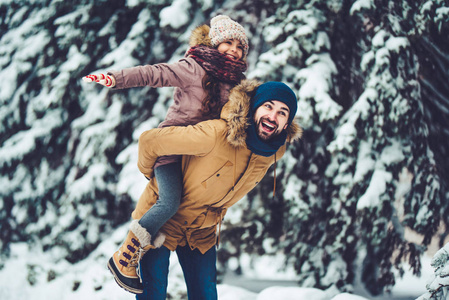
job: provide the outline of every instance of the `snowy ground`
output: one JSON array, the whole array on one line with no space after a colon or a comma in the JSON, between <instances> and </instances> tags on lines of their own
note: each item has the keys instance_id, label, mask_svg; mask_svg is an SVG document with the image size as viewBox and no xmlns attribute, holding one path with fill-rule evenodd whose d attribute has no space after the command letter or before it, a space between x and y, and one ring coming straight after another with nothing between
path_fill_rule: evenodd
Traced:
<instances>
[{"instance_id":1,"label":"snowy ground","mask_svg":"<svg viewBox=\"0 0 449 300\"><path fill-rule=\"evenodd\" d=\"M4 268L0 272L0 300L73 300L77 299L90 300L128 300L135 299L133 295L126 292L117 286L106 267L105 262L125 235L127 227L123 226L107 239L86 259L74 266L63 260L55 262L54 257L59 257L56 251L44 253L31 249L25 244L15 244L12 248L12 256L5 264ZM396 285L391 296L385 296L374 298L370 297L361 288L356 291L359 295L339 294L332 291L323 291L316 289L296 287L294 280L289 279L289 274L274 274L272 268L264 268L264 272L259 271L267 264L262 261L257 270L245 277L237 277L230 274L225 276L224 284L218 286L219 300L269 300L275 299L286 300L347 300L414 299L426 292L425 285L433 272L430 266L430 258L424 258L423 263L424 268L422 278L417 278L407 273ZM180 268L176 260L176 255L172 255L169 284L169 290L174 292L174 299L186 299L184 295L185 287Z\"/></svg>"}]
</instances>

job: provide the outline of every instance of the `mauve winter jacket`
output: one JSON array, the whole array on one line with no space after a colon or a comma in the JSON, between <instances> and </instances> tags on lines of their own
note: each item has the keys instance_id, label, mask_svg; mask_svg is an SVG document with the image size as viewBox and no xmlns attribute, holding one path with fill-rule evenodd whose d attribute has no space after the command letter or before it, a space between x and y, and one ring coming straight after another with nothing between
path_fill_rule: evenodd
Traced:
<instances>
[{"instance_id":1,"label":"mauve winter jacket","mask_svg":"<svg viewBox=\"0 0 449 300\"><path fill-rule=\"evenodd\" d=\"M147 65L128 68L118 71L111 71L107 73L113 75L116 81L115 89L119 89L148 86L153 87L175 87L174 91L173 102L169 108L165 119L158 127L193 125L202 121L211 119L210 115L202 115L202 104L203 100L206 95L202 85L203 78L206 73L204 69L192 58L183 58L177 62L170 64L164 63L152 65ZM231 85L226 83L220 83L220 89L221 93L220 100L221 107L227 102ZM180 161L180 156L166 156L158 159L155 167L173 162Z\"/></svg>"}]
</instances>

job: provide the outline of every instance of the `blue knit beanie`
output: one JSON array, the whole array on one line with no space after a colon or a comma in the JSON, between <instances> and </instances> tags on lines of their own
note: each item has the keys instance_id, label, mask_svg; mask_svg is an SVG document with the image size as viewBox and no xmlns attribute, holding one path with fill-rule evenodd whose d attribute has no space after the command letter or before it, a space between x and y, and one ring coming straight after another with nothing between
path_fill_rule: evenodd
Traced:
<instances>
[{"instance_id":1,"label":"blue knit beanie","mask_svg":"<svg viewBox=\"0 0 449 300\"><path fill-rule=\"evenodd\" d=\"M260 85L257 89L255 95L251 98L250 111L251 116L253 116L258 107L267 101L276 100L282 102L288 106L290 111L289 113L288 124L290 125L297 112L297 99L295 94L285 83L279 82L270 81Z\"/></svg>"}]
</instances>

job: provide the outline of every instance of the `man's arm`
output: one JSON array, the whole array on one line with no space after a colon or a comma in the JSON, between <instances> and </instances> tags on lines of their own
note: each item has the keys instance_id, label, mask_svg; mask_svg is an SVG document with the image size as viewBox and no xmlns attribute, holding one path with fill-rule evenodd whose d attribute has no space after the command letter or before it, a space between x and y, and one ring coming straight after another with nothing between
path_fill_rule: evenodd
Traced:
<instances>
[{"instance_id":1,"label":"man's arm","mask_svg":"<svg viewBox=\"0 0 449 300\"><path fill-rule=\"evenodd\" d=\"M177 126L153 129L146 131L140 136L138 146L138 169L148 178L153 177L153 167L157 157L168 155L186 155L203 156L209 153L215 146L217 138L217 130L225 129L225 121L221 120L208 120L192 126Z\"/></svg>"}]
</instances>

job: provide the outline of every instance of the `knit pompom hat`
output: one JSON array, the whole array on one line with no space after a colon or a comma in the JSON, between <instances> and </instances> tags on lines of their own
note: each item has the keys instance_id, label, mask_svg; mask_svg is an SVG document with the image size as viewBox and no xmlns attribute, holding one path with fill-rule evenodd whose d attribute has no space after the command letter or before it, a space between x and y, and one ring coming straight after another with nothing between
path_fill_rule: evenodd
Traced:
<instances>
[{"instance_id":1,"label":"knit pompom hat","mask_svg":"<svg viewBox=\"0 0 449 300\"><path fill-rule=\"evenodd\" d=\"M219 15L211 19L211 27L209 32L209 36L213 47L217 47L221 43L233 39L240 41L243 47L244 57L247 55L249 47L247 37L244 30L243 26L238 23L234 21L229 17L225 15Z\"/></svg>"}]
</instances>

